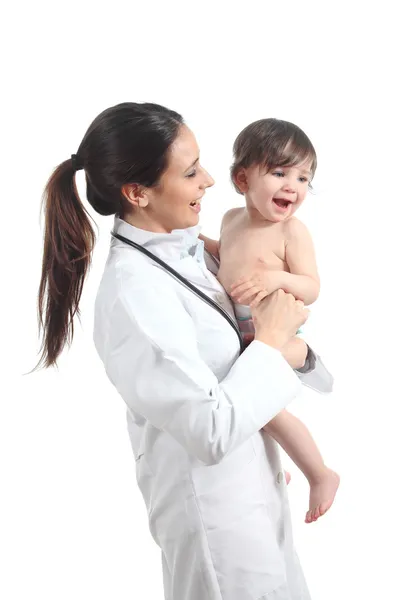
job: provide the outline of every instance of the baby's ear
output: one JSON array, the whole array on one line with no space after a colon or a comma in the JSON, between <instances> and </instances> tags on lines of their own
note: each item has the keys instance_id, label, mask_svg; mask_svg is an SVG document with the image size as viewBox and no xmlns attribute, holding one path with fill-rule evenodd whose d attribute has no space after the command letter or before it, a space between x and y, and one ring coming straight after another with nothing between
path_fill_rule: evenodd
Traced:
<instances>
[{"instance_id":1,"label":"baby's ear","mask_svg":"<svg viewBox=\"0 0 400 600\"><path fill-rule=\"evenodd\" d=\"M242 167L237 172L234 176L234 181L237 187L240 191L243 194L247 192L248 190L247 171L246 169Z\"/></svg>"}]
</instances>

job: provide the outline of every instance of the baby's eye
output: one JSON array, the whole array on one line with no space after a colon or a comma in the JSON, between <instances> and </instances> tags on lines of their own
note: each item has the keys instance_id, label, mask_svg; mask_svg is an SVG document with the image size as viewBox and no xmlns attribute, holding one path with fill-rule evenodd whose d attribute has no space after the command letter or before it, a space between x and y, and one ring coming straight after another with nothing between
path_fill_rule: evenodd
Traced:
<instances>
[{"instance_id":1,"label":"baby's eye","mask_svg":"<svg viewBox=\"0 0 400 600\"><path fill-rule=\"evenodd\" d=\"M274 175L278 177L284 177L285 174L281 171L274 171L273 174Z\"/></svg>"},{"instance_id":2,"label":"baby's eye","mask_svg":"<svg viewBox=\"0 0 400 600\"><path fill-rule=\"evenodd\" d=\"M303 182L308 182L308 178L306 177L301 177L299 178L300 182L305 183Z\"/></svg>"}]
</instances>

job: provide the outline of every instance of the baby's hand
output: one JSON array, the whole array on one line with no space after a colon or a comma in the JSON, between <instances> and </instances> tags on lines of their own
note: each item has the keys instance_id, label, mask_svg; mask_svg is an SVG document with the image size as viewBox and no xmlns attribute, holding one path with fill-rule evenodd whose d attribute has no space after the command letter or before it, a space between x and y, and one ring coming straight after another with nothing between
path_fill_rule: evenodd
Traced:
<instances>
[{"instance_id":1,"label":"baby's hand","mask_svg":"<svg viewBox=\"0 0 400 600\"><path fill-rule=\"evenodd\" d=\"M281 287L279 279L280 271L265 271L261 272L255 272L251 277L243 276L231 286L230 293L231 297L239 304L250 305L254 303L258 303L263 299L274 292Z\"/></svg>"}]
</instances>

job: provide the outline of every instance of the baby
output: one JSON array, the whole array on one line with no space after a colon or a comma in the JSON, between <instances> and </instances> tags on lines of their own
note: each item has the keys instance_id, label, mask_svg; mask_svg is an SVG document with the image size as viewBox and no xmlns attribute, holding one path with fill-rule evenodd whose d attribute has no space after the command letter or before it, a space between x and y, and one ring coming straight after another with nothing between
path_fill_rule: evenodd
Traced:
<instances>
[{"instance_id":1,"label":"baby","mask_svg":"<svg viewBox=\"0 0 400 600\"><path fill-rule=\"evenodd\" d=\"M306 227L294 214L303 202L315 172L317 163L315 150L309 139L300 128L289 122L273 119L262 119L247 126L239 135L234 144L234 162L231 169L231 178L237 192L245 196L246 207L229 210L223 217L219 242L201 235L207 250L220 259L218 278L235 302L235 313L245 341L250 342L254 336L254 328L251 318L251 302L261 299L281 288L309 306L317 300L320 289L320 283L312 239ZM310 500L305 522L315 521L329 509L333 502L339 483L339 476L326 466L316 445L305 425L285 409L265 426L264 430L275 439L302 471L310 484ZM304 365L307 354L307 344L296 335L281 352L292 367L298 369Z\"/></svg>"}]
</instances>

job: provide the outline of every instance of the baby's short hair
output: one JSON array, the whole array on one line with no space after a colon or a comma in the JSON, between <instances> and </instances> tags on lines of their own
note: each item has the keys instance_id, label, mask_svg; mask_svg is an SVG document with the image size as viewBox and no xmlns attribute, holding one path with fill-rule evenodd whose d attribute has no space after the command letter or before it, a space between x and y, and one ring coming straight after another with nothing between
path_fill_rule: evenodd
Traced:
<instances>
[{"instance_id":1,"label":"baby's short hair","mask_svg":"<svg viewBox=\"0 0 400 600\"><path fill-rule=\"evenodd\" d=\"M267 173L271 168L294 166L301 164L307 160L311 160L311 172L313 178L317 165L317 159L315 150L309 138L298 126L290 122L271 118L255 121L242 130L234 142L233 149L234 162L231 167L231 180L237 192L242 194L235 181L235 177L240 168L247 168L254 165L265 167Z\"/></svg>"}]
</instances>

